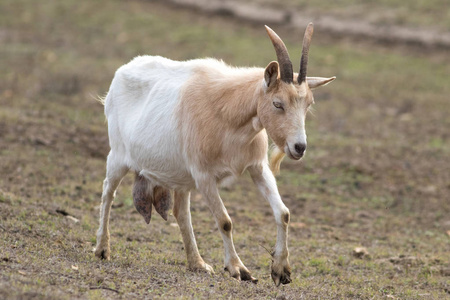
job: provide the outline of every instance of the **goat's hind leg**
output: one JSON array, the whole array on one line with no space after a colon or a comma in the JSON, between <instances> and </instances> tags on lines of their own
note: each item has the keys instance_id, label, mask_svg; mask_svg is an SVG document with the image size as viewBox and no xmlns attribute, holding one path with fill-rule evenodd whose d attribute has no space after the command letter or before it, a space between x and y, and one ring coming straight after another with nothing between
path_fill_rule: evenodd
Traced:
<instances>
[{"instance_id":1,"label":"goat's hind leg","mask_svg":"<svg viewBox=\"0 0 450 300\"><path fill-rule=\"evenodd\" d=\"M110 211L113 199L114 199L116 190L121 181L128 171L128 167L122 163L122 161L116 157L112 151L111 151L107 159L107 166L106 177L103 184L102 202L100 208L100 224L97 233L97 243L94 252L97 257L108 260L110 259L110 244L109 223Z\"/></svg>"},{"instance_id":2,"label":"goat's hind leg","mask_svg":"<svg viewBox=\"0 0 450 300\"><path fill-rule=\"evenodd\" d=\"M199 253L194 234L191 220L190 205L190 193L186 192L174 191L174 204L173 213L175 217L180 228L181 233L183 240L188 262L188 269L194 271L202 271L206 272L210 274L214 274L213 268L209 265L205 263Z\"/></svg>"},{"instance_id":3,"label":"goat's hind leg","mask_svg":"<svg viewBox=\"0 0 450 300\"><path fill-rule=\"evenodd\" d=\"M222 237L224 246L225 258L224 262L225 270L229 272L232 277L239 280L257 282L258 280L252 276L248 270L244 265L237 254L234 245L232 235L232 222L222 201L219 194L216 181L204 175L197 183L198 188L207 202L210 210L214 217L220 233Z\"/></svg>"}]
</instances>

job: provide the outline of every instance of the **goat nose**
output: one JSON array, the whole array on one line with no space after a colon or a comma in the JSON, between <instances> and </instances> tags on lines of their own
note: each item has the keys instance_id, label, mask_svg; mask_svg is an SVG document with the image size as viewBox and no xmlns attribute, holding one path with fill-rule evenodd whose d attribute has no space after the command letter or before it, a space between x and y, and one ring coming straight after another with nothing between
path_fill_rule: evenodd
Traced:
<instances>
[{"instance_id":1,"label":"goat nose","mask_svg":"<svg viewBox=\"0 0 450 300\"><path fill-rule=\"evenodd\" d=\"M295 146L295 150L300 156L304 156L303 155L306 149L306 144L300 143L296 143Z\"/></svg>"}]
</instances>

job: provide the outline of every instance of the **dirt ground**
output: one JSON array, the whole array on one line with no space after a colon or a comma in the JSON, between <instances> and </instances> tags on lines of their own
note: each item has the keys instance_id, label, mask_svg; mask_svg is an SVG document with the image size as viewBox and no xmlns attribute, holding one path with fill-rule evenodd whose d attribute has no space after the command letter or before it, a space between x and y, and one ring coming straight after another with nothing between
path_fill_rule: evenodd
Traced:
<instances>
[{"instance_id":1,"label":"dirt ground","mask_svg":"<svg viewBox=\"0 0 450 300\"><path fill-rule=\"evenodd\" d=\"M105 161L109 149L103 108L96 99L107 91L115 70L135 56L142 54L162 55L174 59L187 59L206 56L219 58L232 65L263 67L276 57L263 27L237 22L226 16L208 16L150 1L59 1L4 0L0 2L0 34L0 187L0 299L190 299L443 299L450 297L450 115L450 58L446 52L377 44L341 38L329 39L327 34L316 30L310 53L309 73L313 76L337 76L337 81L315 93L315 108L307 118L308 152L299 164L285 159L277 179L280 192L291 213L289 244L293 283L276 288L270 277L270 250L275 242L276 230L271 210L246 175L220 192L234 224L234 242L242 261L259 281L257 285L233 280L223 269L222 241L204 200L194 191L191 198L193 224L200 251L206 262L214 267L216 276L188 272L181 236L173 215L166 223L156 214L148 226L134 208L131 193L132 176L127 176L119 189L111 215L111 261L99 261L93 255ZM295 67L299 61L301 41L288 30L274 27L287 44Z\"/></svg>"},{"instance_id":2,"label":"dirt ground","mask_svg":"<svg viewBox=\"0 0 450 300\"><path fill-rule=\"evenodd\" d=\"M410 48L416 46L422 49L431 48L446 49L450 48L450 24L449 20L450 10L443 0L432 0L428 1L412 0L407 2L399 0L379 1L366 1L342 0L333 2L321 0L314 1L298 0L287 0L283 1L269 0L254 0L243 2L235 0L165 0L164 3L187 8L210 15L225 15L246 23L267 24L286 27L299 34L303 33L303 29L310 22L314 22L317 29L327 33L327 37L338 38L349 37L353 39L370 40L391 45L406 45Z\"/></svg>"}]
</instances>

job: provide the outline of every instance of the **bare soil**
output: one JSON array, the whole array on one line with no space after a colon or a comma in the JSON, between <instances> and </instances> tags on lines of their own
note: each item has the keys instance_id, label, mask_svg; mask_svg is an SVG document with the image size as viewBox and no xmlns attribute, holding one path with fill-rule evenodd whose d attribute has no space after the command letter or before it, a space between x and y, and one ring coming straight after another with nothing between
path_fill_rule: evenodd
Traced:
<instances>
[{"instance_id":1,"label":"bare soil","mask_svg":"<svg viewBox=\"0 0 450 300\"><path fill-rule=\"evenodd\" d=\"M380 3L379 8L371 11L361 11L361 7L349 5L345 8L346 14L336 14L335 10L315 9L314 4L302 6L285 4L274 1L249 1L245 3L232 0L223 1L217 0L172 0L163 2L192 9L202 13L228 16L243 22L283 26L300 33L310 21L316 23L317 28L328 35L347 38L372 40L378 43L403 44L411 46L440 49L450 49L450 33L446 30L437 26L419 27L412 24L396 24L394 20L390 20L388 10L392 7ZM411 17L415 16L419 12L411 12Z\"/></svg>"}]
</instances>

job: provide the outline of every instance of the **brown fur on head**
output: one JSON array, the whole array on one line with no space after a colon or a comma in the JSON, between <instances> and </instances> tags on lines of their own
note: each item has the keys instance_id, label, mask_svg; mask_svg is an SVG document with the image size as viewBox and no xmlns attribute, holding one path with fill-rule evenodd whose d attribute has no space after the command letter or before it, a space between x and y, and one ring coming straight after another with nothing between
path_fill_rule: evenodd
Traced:
<instances>
[{"instance_id":1,"label":"brown fur on head","mask_svg":"<svg viewBox=\"0 0 450 300\"><path fill-rule=\"evenodd\" d=\"M328 78L314 77L306 77L306 69L309 46L312 34L312 24L309 24L305 34L303 45L302 61L300 71L301 75L292 73L292 75L286 74L290 62L288 52L284 44L275 32L266 26L266 29L277 53L277 57L281 65L275 61L269 63L264 72L264 81L263 94L258 104L257 113L259 120L278 149L274 151L271 160L271 167L275 174L279 170L279 166L285 154L291 158L297 160L302 157L306 149L305 117L309 107L314 102L313 98L312 89L325 85L334 80L335 77Z\"/></svg>"},{"instance_id":2,"label":"brown fur on head","mask_svg":"<svg viewBox=\"0 0 450 300\"><path fill-rule=\"evenodd\" d=\"M277 147L293 159L300 159L303 154L295 150L299 148L298 144L306 146L306 136L304 127L304 123L307 110L313 102L313 98L312 93L306 82L301 84L295 83L287 83L281 80L278 76L278 62L272 62L266 67L264 78L264 93L258 104L257 114L263 126Z\"/></svg>"}]
</instances>

